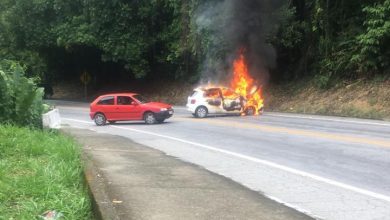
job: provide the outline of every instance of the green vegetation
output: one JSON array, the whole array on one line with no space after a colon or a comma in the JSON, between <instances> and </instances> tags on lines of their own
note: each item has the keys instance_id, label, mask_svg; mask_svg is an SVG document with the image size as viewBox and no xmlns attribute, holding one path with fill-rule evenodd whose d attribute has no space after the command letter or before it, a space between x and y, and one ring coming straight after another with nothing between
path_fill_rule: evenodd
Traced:
<instances>
[{"instance_id":1,"label":"green vegetation","mask_svg":"<svg viewBox=\"0 0 390 220\"><path fill-rule=\"evenodd\" d=\"M91 209L88 195L83 180L79 148L72 140L52 131L43 131L38 129L42 127L42 113L49 110L50 106L43 104L42 98L44 94L43 88L38 88L37 83L50 76L49 71L52 65L59 67L59 65L51 63L51 53L60 49L52 43L47 25L53 21L41 19L50 19L46 6L38 7L41 2L0 0L0 141L0 219L38 219L39 215L49 210L55 210L62 213L66 219L91 219ZM60 31L62 27L56 26L56 30ZM60 61L56 55L53 59ZM61 5L56 5L61 9Z\"/></svg>"},{"instance_id":2,"label":"green vegetation","mask_svg":"<svg viewBox=\"0 0 390 220\"><path fill-rule=\"evenodd\" d=\"M86 1L59 1L45 0L41 1L19 0L0 0L0 56L20 61L28 67L28 72L36 74L45 80L50 79L54 72L58 75L74 75L86 70L100 76L103 72L115 72L124 71L138 78L143 77L155 70L162 70L166 74L174 74L176 69L188 62L185 56L187 49L179 42L184 42L186 37L182 30L185 21L181 19L183 13L180 1L165 0L161 1L102 1L98 0Z\"/></svg>"},{"instance_id":3,"label":"green vegetation","mask_svg":"<svg viewBox=\"0 0 390 220\"><path fill-rule=\"evenodd\" d=\"M156 78L197 80L204 65L213 65L231 54L228 36L221 35L221 29L215 28L226 24L232 14L217 10L221 4L228 1L219 0L214 2L199 0L125 1L127 0L105 1L96 0L64 1L42 0L38 1L22 0L0 0L0 57L21 61L27 68L27 72L39 76L45 81L50 81L54 76L77 79L81 72L88 71L98 80L114 73L139 78ZM271 79L275 81L289 80L314 75L320 87L329 88L335 80L342 78L352 79L380 74L389 74L390 62L389 42L390 38L390 0L364 0L357 2L353 0L332 1L326 0L306 1L302 0L286 1L252 0L264 5L282 5L271 9L259 19L268 19L272 27L264 26L265 43L274 47L277 52L277 65L271 69ZM236 1L245 5L251 1ZM217 13L206 13L212 9Z\"/></svg>"},{"instance_id":4,"label":"green vegetation","mask_svg":"<svg viewBox=\"0 0 390 220\"><path fill-rule=\"evenodd\" d=\"M279 34L287 43L279 44L280 64L284 64L284 71L280 72L280 77L289 78L299 78L309 75L315 75L319 86L323 88L329 88L333 82L337 81L341 78L354 79L362 77L370 77L377 74L389 74L390 62L390 52L389 48L390 32L390 0L378 1L373 0L353 1L346 0L340 1L319 0L313 1L303 1L299 0L292 3L293 17L289 19L284 26L292 31L285 33L282 28ZM289 36L297 36L295 39Z\"/></svg>"},{"instance_id":5,"label":"green vegetation","mask_svg":"<svg viewBox=\"0 0 390 220\"><path fill-rule=\"evenodd\" d=\"M72 140L52 131L41 131L10 126L0 126L0 219L38 219L38 216L49 210L55 210L62 213L66 219L91 219L91 211L90 202L86 188L83 181L79 147Z\"/></svg>"},{"instance_id":6,"label":"green vegetation","mask_svg":"<svg viewBox=\"0 0 390 220\"><path fill-rule=\"evenodd\" d=\"M247 49L259 51L261 56L254 56L251 62L256 68L270 73L270 77L255 77L260 81L270 79L272 85L281 84L292 81L313 81L314 86L324 92L338 86L343 81L389 79L390 73L390 0L342 0L338 1L322 0L307 1L303 0L286 1L282 0L160 0L130 1L124 0L106 1L96 0L64 1L42 0L38 1L24 0L0 0L0 58L18 60L25 69L28 76L37 76L44 82L48 82L69 80L70 84L78 82L81 73L88 72L91 76L90 91L100 91L106 88L117 88L116 83L139 83L147 86L160 81L199 82L205 74L219 80L218 72L226 74L238 45L232 46L235 41L254 47ZM243 23L237 23L240 17L248 13L255 16L246 21L256 25L245 30L241 28ZM243 14L235 15L235 9L242 7L251 9L251 5L257 6ZM361 115L356 111L346 107L340 114ZM237 28L225 28L236 22ZM324 110L312 112L327 112L331 106ZM18 116L17 122L27 118ZM227 8L230 3L237 7Z\"/></svg>"},{"instance_id":7,"label":"green vegetation","mask_svg":"<svg viewBox=\"0 0 390 220\"><path fill-rule=\"evenodd\" d=\"M37 87L33 79L30 79L24 76L24 69L17 63L12 61L0 60L0 123L5 123L23 126L30 126L41 127L43 108L43 103L42 99L43 95L43 88L37 88Z\"/></svg>"}]
</instances>

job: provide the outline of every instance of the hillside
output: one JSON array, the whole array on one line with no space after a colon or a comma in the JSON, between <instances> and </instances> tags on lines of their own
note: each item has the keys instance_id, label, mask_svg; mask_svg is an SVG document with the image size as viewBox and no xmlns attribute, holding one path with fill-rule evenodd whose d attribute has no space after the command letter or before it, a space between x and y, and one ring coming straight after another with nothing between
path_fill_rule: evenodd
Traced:
<instances>
[{"instance_id":1,"label":"hillside","mask_svg":"<svg viewBox=\"0 0 390 220\"><path fill-rule=\"evenodd\" d=\"M319 89L312 83L303 81L276 86L272 86L265 91L266 109L270 111L290 112L299 113L343 116L365 118L390 120L390 80L380 81L369 81L359 80L354 82L345 82L327 90Z\"/></svg>"}]
</instances>

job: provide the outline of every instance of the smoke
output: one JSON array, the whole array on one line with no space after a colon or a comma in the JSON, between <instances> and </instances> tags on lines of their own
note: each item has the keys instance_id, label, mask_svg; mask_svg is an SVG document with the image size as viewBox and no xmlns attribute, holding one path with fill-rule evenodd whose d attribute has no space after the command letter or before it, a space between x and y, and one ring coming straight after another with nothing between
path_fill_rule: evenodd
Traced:
<instances>
[{"instance_id":1,"label":"smoke","mask_svg":"<svg viewBox=\"0 0 390 220\"><path fill-rule=\"evenodd\" d=\"M276 29L279 20L277 11L286 2L283 0L220 0L218 1L208 1L198 7L195 20L197 28L197 32L208 39L206 43L206 55L202 75L202 83L209 82L216 82L220 83L229 79L233 61L241 50L244 54L247 61L250 74L262 84L269 80L269 69L274 67L276 62L276 51L268 41L267 43L268 38Z\"/></svg>"}]
</instances>

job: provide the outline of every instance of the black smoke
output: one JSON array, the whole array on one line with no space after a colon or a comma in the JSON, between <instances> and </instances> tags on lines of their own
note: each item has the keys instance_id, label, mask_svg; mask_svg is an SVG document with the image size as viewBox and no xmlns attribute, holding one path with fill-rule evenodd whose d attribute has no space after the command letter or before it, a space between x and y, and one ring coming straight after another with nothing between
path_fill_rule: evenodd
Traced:
<instances>
[{"instance_id":1,"label":"black smoke","mask_svg":"<svg viewBox=\"0 0 390 220\"><path fill-rule=\"evenodd\" d=\"M211 36L211 42L207 52L208 53L204 67L204 72L203 79L210 81L220 81L224 79L228 80L233 61L242 50L248 63L250 74L262 84L268 80L269 76L269 70L275 67L276 59L276 51L268 40L276 29L279 22L278 11L286 2L285 0L222 0L205 3L199 8L198 17L196 23L200 29L206 30Z\"/></svg>"}]
</instances>

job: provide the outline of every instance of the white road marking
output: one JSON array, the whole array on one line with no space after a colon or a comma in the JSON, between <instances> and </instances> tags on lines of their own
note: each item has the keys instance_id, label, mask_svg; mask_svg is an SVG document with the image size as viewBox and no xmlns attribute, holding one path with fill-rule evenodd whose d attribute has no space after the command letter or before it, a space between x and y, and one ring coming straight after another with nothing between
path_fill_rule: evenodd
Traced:
<instances>
[{"instance_id":1,"label":"white road marking","mask_svg":"<svg viewBox=\"0 0 390 220\"><path fill-rule=\"evenodd\" d=\"M341 122L350 123L363 124L372 125L389 126L390 128L390 123L369 122L367 121L354 121L346 119L338 119L326 118L311 116L306 116L290 115L286 115L274 113L268 113L268 111L265 115L265 116L278 117L293 118L306 119L317 120L326 121Z\"/></svg>"},{"instance_id":2,"label":"white road marking","mask_svg":"<svg viewBox=\"0 0 390 220\"><path fill-rule=\"evenodd\" d=\"M151 135L184 143L199 147L216 152L217 152L243 159L253 162L257 163L282 170L293 174L313 179L317 181L325 183L345 189L365 195L374 198L388 202L390 202L390 197L388 196L377 193L350 185L326 178L317 175L302 171L282 165L269 161L256 158L233 152L202 144L170 136L159 134L152 132L135 129L131 128L116 126L109 126L111 127ZM73 119L67 118L62 119L72 121L89 124L94 124L94 123L82 120Z\"/></svg>"}]
</instances>

